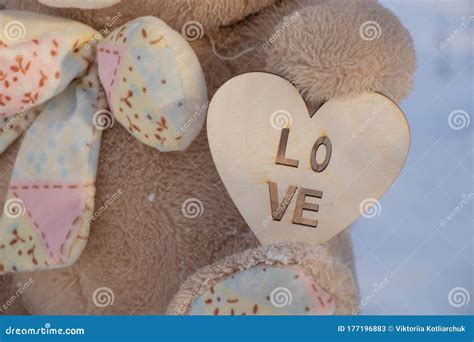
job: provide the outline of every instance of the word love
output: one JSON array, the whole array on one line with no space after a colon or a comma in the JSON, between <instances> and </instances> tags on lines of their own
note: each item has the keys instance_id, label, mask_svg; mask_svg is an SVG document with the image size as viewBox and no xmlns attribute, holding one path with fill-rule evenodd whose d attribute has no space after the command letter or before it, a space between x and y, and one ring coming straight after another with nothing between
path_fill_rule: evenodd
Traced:
<instances>
[{"instance_id":1,"label":"word love","mask_svg":"<svg viewBox=\"0 0 474 342\"><path fill-rule=\"evenodd\" d=\"M296 205L293 218L293 223L300 225L317 228L318 220L309 219L303 217L303 210L318 212L320 206L306 201L306 197L311 197L321 199L323 194L322 191L305 188L302 187L298 188L293 185L289 186L283 199L279 204L278 197L278 185L270 180L269 184L270 202L272 219L280 222L284 214L296 192L298 192L296 201ZM322 136L316 140L313 146L310 157L311 167L317 173L324 171L328 165L330 161L332 153L332 145L330 140L327 136ZM286 157L286 150L288 142L289 132L289 128L282 128L276 160L276 164L297 168L299 164L299 160L291 159ZM325 146L326 151L324 159L320 164L317 160L317 152L321 146Z\"/></svg>"},{"instance_id":2,"label":"word love","mask_svg":"<svg viewBox=\"0 0 474 342\"><path fill-rule=\"evenodd\" d=\"M250 72L231 78L217 90L209 105L207 124L207 133L212 156L223 183L239 211L260 242L265 245L288 241L323 244L348 227L361 215L361 205L365 199L379 199L398 176L408 153L410 138L408 123L401 109L388 98L378 93L368 93L337 97L327 100L315 113L310 113L306 104L299 91L291 83L280 76L263 72ZM275 125L286 128L277 130ZM290 119L286 113L291 113Z\"/></svg>"}]
</instances>

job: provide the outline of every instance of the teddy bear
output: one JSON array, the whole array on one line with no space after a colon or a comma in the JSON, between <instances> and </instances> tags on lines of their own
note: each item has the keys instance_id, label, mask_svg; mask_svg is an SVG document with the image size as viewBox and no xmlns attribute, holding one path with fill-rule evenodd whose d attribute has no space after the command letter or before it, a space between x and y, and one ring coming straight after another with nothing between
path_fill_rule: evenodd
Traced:
<instances>
[{"instance_id":1,"label":"teddy bear","mask_svg":"<svg viewBox=\"0 0 474 342\"><path fill-rule=\"evenodd\" d=\"M68 267L28 272L13 272L1 276L0 303L10 303L2 312L8 314L258 314L357 314L358 291L350 234L345 230L322 245L288 242L262 246L241 216L226 190L214 165L204 127L185 150L161 152L137 141L123 126L115 125L104 131L100 148L96 181L95 208L102 206L119 191L120 195L91 224L87 246L74 264ZM294 84L312 112L331 98L370 91L381 93L398 103L409 93L415 68L414 48L410 35L394 15L374 0L344 2L331 0L269 0L233 1L208 0L122 1L97 2L4 0L5 8L70 19L87 25L100 32L112 33L125 23L143 16L157 17L185 38L198 58L203 71L209 99L224 82L234 76L248 71L266 71L280 75ZM20 136L0 157L0 203L3 207L14 162L22 141ZM371 21L376 23L380 31L375 38L361 39L361 24ZM287 288L291 289L294 310L278 303L288 301ZM12 300L24 284L29 284L18 300Z\"/></svg>"}]
</instances>

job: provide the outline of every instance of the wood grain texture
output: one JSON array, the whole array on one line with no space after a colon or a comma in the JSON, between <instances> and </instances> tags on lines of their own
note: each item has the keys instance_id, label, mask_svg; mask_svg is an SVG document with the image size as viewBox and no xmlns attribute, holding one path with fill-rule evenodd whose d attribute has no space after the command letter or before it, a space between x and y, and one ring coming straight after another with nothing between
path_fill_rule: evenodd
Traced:
<instances>
[{"instance_id":1,"label":"wood grain texture","mask_svg":"<svg viewBox=\"0 0 474 342\"><path fill-rule=\"evenodd\" d=\"M323 243L350 225L361 215L360 203L369 198L378 199L384 194L397 177L407 157L410 139L409 129L405 116L398 106L385 96L377 93L369 93L347 98L338 98L327 101L315 114L311 116L302 98L295 87L279 76L262 72L253 72L237 76L229 80L216 92L209 107L207 128L212 155L220 175L235 204L261 243L268 244L284 241ZM322 191L322 199L306 197L306 202L318 205L318 211L303 210L304 222L318 221L316 228L293 223L298 193L293 197L280 221L273 220L269 191L269 182L277 183L279 196L278 203L286 205L284 195L290 186ZM320 137L329 137L331 144L331 157L323 172L315 172L312 167L312 148ZM289 128L285 157L300 161L297 168L276 164L277 153L280 149L281 128ZM316 156L316 163L324 164L328 147L319 146Z\"/></svg>"}]
</instances>

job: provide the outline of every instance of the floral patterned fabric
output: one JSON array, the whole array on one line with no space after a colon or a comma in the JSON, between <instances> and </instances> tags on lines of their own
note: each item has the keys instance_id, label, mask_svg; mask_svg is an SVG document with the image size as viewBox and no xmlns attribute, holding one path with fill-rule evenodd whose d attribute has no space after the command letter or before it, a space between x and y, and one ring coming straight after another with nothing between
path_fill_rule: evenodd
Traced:
<instances>
[{"instance_id":1,"label":"floral patterned fabric","mask_svg":"<svg viewBox=\"0 0 474 342\"><path fill-rule=\"evenodd\" d=\"M265 265L258 265L234 274L213 286L197 298L192 304L189 314L194 315L332 315L335 311L336 304L332 295L318 285L298 267L281 267Z\"/></svg>"},{"instance_id":2,"label":"floral patterned fabric","mask_svg":"<svg viewBox=\"0 0 474 342\"><path fill-rule=\"evenodd\" d=\"M0 18L0 69L0 154L23 132L27 131L15 163L0 223L0 273L37 270L70 265L79 257L87 242L94 205L95 181L100 141L105 122L109 126L116 120L122 124L140 141L161 151L173 151L185 149L198 134L205 116L195 117L194 111L207 103L204 79L197 57L184 39L158 19L150 17L139 18L118 28L95 46L90 43L97 41L98 32L87 26L73 21L25 12L1 11Z\"/></svg>"}]
</instances>

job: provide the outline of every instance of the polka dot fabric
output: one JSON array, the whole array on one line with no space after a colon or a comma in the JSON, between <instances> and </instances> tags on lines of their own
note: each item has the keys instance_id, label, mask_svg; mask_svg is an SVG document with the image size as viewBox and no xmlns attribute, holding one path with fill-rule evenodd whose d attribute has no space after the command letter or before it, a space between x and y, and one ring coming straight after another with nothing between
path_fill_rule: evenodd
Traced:
<instances>
[{"instance_id":1,"label":"polka dot fabric","mask_svg":"<svg viewBox=\"0 0 474 342\"><path fill-rule=\"evenodd\" d=\"M93 29L85 25L75 22L62 20L47 16L37 15L27 12L1 11L0 16L1 27L9 23L13 26L16 22L24 38L7 36L8 30L0 30L0 153L26 129L41 112L40 105L63 91L73 79L86 70L92 58L92 51L79 48L96 33Z\"/></svg>"},{"instance_id":2,"label":"polka dot fabric","mask_svg":"<svg viewBox=\"0 0 474 342\"><path fill-rule=\"evenodd\" d=\"M91 66L88 75L73 83L63 92L49 101L29 129L22 144L15 163L3 215L0 221L0 272L35 270L46 268L70 265L78 258L87 241L89 233L89 222L93 209L95 189L95 179L101 131L95 129L92 123L92 115L99 108L105 108L105 98L98 90L97 67Z\"/></svg>"},{"instance_id":3,"label":"polka dot fabric","mask_svg":"<svg viewBox=\"0 0 474 342\"><path fill-rule=\"evenodd\" d=\"M313 281L301 270L297 267L289 267L285 268L266 265L258 265L234 274L213 286L195 300L192 305L189 314L194 315L325 315L333 315L336 306L334 297Z\"/></svg>"},{"instance_id":4,"label":"polka dot fabric","mask_svg":"<svg viewBox=\"0 0 474 342\"><path fill-rule=\"evenodd\" d=\"M94 209L95 182L102 127L96 116L110 108L119 122L141 141L162 151L185 149L201 129L204 115L194 119L191 108L203 106L207 101L203 75L196 57L184 39L158 19L149 17L138 19L119 28L95 47L89 43L96 37L96 31L82 24L67 20L25 12L3 11L0 15L0 26L12 21L21 23L25 27L24 38L13 40L0 35L0 153L26 129L26 134L15 162L0 224L0 273L38 270L71 265L79 257L87 242L90 222ZM193 127L185 125L193 117Z\"/></svg>"},{"instance_id":5,"label":"polka dot fabric","mask_svg":"<svg viewBox=\"0 0 474 342\"><path fill-rule=\"evenodd\" d=\"M111 109L116 119L127 128L129 132L142 142L161 151L170 151L181 150L187 147L200 131L205 119L205 115L201 115L206 106L207 100L205 81L199 62L192 49L180 34L172 30L162 21L153 17L144 17L132 21L115 30L109 37L99 43L98 50L99 73Z\"/></svg>"}]
</instances>

